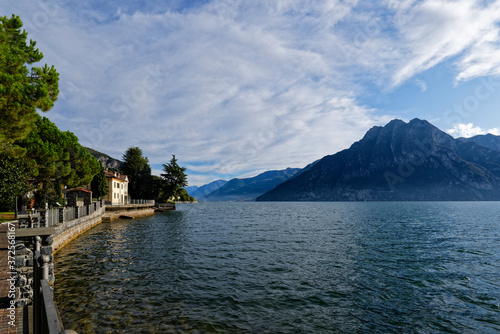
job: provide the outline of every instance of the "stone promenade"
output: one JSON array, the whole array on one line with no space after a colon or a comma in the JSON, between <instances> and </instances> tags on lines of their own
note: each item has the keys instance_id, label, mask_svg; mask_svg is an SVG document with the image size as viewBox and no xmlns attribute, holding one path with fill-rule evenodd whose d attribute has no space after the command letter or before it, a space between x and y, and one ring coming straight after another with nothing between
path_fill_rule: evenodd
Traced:
<instances>
[{"instance_id":1,"label":"stone promenade","mask_svg":"<svg viewBox=\"0 0 500 334\"><path fill-rule=\"evenodd\" d=\"M10 284L8 280L11 276L8 261L8 245L7 230L8 226L6 222L0 225L0 334L8 334L21 333L23 332L22 323L22 319L23 313L22 309L15 309L15 311L9 309L10 302L10 298L8 297ZM15 319L12 326L12 318Z\"/></svg>"}]
</instances>

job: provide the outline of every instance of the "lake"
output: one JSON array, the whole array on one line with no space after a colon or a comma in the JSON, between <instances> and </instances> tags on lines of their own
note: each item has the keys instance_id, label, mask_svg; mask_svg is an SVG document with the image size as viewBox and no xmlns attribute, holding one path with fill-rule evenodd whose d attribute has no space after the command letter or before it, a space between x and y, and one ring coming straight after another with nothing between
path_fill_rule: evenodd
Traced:
<instances>
[{"instance_id":1,"label":"lake","mask_svg":"<svg viewBox=\"0 0 500 334\"><path fill-rule=\"evenodd\" d=\"M102 223L66 246L55 255L55 297L65 326L81 333L500 333L500 202L393 202L221 203L177 204L177 211L157 214L145 218Z\"/></svg>"}]
</instances>

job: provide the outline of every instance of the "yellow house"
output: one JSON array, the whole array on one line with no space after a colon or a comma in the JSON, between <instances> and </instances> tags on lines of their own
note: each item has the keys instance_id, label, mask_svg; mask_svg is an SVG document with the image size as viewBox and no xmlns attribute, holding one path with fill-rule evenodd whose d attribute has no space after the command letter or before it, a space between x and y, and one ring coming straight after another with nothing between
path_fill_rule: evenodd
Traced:
<instances>
[{"instance_id":1,"label":"yellow house","mask_svg":"<svg viewBox=\"0 0 500 334\"><path fill-rule=\"evenodd\" d=\"M106 174L107 183L108 187L108 193L105 197L105 203L109 205L109 204L113 205L126 204L128 203L128 185L129 181L127 176L116 172L111 172L106 170L105 174Z\"/></svg>"}]
</instances>

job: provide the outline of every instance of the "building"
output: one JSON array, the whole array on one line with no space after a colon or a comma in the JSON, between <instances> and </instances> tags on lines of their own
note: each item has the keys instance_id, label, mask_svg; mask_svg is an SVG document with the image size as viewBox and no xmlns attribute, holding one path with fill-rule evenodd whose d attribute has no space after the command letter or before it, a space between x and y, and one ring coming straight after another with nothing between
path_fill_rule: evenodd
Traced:
<instances>
[{"instance_id":1,"label":"building","mask_svg":"<svg viewBox=\"0 0 500 334\"><path fill-rule=\"evenodd\" d=\"M88 190L84 188L79 188L77 189L73 189L67 190L66 194L67 206L73 207L80 206L87 206L91 204L92 202L92 191Z\"/></svg>"},{"instance_id":2,"label":"building","mask_svg":"<svg viewBox=\"0 0 500 334\"><path fill-rule=\"evenodd\" d=\"M127 204L129 200L128 193L128 185L129 181L127 176L116 172L105 171L106 176L108 188L108 193L104 199L106 204L110 205Z\"/></svg>"}]
</instances>

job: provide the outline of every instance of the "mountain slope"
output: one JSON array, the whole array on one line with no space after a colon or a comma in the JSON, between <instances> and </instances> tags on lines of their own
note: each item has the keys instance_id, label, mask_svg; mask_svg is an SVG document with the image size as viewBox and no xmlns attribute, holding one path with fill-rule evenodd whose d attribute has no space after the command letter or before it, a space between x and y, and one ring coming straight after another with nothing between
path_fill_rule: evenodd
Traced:
<instances>
[{"instance_id":1,"label":"mountain slope","mask_svg":"<svg viewBox=\"0 0 500 334\"><path fill-rule=\"evenodd\" d=\"M469 138L459 138L459 140L466 141L471 141L482 146L495 150L500 151L500 136L498 136L491 134L487 134L483 135L477 135L473 137Z\"/></svg>"},{"instance_id":2,"label":"mountain slope","mask_svg":"<svg viewBox=\"0 0 500 334\"><path fill-rule=\"evenodd\" d=\"M205 196L225 185L228 181L222 180L217 180L205 185L204 185L200 187L195 186L187 187L185 188L189 195L198 199L199 200L203 199Z\"/></svg>"},{"instance_id":3,"label":"mountain slope","mask_svg":"<svg viewBox=\"0 0 500 334\"><path fill-rule=\"evenodd\" d=\"M308 170L257 198L258 201L341 201L386 200L487 200L500 199L500 152L477 144L472 141L457 140L423 120L415 119L408 123L395 119L383 127L375 127L369 130L361 140L353 144L350 148L323 158Z\"/></svg>"},{"instance_id":4,"label":"mountain slope","mask_svg":"<svg viewBox=\"0 0 500 334\"><path fill-rule=\"evenodd\" d=\"M85 147L89 152L89 153L97 159L103 165L105 169L117 170L121 167L123 163L119 160L113 158L108 155L87 147Z\"/></svg>"},{"instance_id":5,"label":"mountain slope","mask_svg":"<svg viewBox=\"0 0 500 334\"><path fill-rule=\"evenodd\" d=\"M240 179L236 178L229 181L223 186L206 196L201 200L208 201L242 201L253 200L258 196L263 194L292 177L302 169L296 168L287 168L286 170L276 171L268 171L251 178Z\"/></svg>"}]
</instances>

